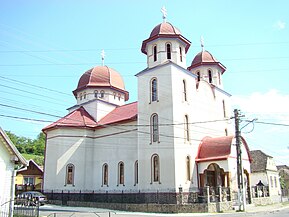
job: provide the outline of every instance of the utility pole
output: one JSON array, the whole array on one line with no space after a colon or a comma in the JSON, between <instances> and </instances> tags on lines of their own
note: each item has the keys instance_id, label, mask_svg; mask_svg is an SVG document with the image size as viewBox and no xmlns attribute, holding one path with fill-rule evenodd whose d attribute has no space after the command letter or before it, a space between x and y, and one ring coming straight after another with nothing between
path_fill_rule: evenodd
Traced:
<instances>
[{"instance_id":1,"label":"utility pole","mask_svg":"<svg viewBox=\"0 0 289 217\"><path fill-rule=\"evenodd\" d=\"M244 189L243 169L242 164L242 159L241 140L241 133L239 125L240 123L240 115L238 110L236 109L234 110L235 126L235 132L236 144L237 162L237 173L238 191L238 197L239 207L239 211L245 211L246 199L246 189ZM243 204L243 208L242 210L242 206Z\"/></svg>"}]
</instances>

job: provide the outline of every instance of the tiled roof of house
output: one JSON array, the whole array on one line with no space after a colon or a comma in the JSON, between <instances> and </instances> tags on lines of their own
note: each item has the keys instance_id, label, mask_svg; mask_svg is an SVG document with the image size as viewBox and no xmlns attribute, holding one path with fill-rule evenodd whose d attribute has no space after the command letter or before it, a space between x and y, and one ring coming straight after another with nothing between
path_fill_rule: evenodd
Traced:
<instances>
[{"instance_id":1,"label":"tiled roof of house","mask_svg":"<svg viewBox=\"0 0 289 217\"><path fill-rule=\"evenodd\" d=\"M254 150L249 152L252 158L251 167L251 172L261 172L266 171L267 165L267 159L272 157L266 154L260 150Z\"/></svg>"},{"instance_id":2,"label":"tiled roof of house","mask_svg":"<svg viewBox=\"0 0 289 217\"><path fill-rule=\"evenodd\" d=\"M43 131L45 131L49 129L60 127L65 127L86 128L96 128L104 125L116 123L123 121L128 121L135 120L137 116L137 102L133 102L135 103L132 103L117 107L98 122L96 122L90 114L82 107L79 108L73 111L64 117L44 128Z\"/></svg>"}]
</instances>

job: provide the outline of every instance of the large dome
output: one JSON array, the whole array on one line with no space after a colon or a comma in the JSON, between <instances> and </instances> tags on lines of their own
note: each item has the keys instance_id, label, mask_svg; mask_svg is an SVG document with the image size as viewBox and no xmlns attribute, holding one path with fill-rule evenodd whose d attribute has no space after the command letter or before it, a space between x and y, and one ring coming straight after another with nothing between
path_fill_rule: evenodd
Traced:
<instances>
[{"instance_id":1,"label":"large dome","mask_svg":"<svg viewBox=\"0 0 289 217\"><path fill-rule=\"evenodd\" d=\"M181 33L179 29L175 27L170 23L166 22L164 22L154 27L151 33L149 38L143 41L141 51L145 54L147 54L146 47L147 43L149 43L149 42L159 38L178 38L186 44L185 49L186 53L190 46L190 44L191 42L181 35Z\"/></svg>"},{"instance_id":2,"label":"large dome","mask_svg":"<svg viewBox=\"0 0 289 217\"><path fill-rule=\"evenodd\" d=\"M119 73L113 69L106 66L97 66L87 71L80 77L77 88L73 91L74 95L76 95L78 91L80 91L86 88L91 88L106 87L113 88L126 93L126 97L128 97L128 93L125 89L124 81Z\"/></svg>"},{"instance_id":3,"label":"large dome","mask_svg":"<svg viewBox=\"0 0 289 217\"><path fill-rule=\"evenodd\" d=\"M187 68L190 70L193 68L203 65L217 65L221 67L223 71L223 73L226 69L226 67L219 62L212 54L205 50L200 52L199 52L194 58L192 62L190 67Z\"/></svg>"}]
</instances>

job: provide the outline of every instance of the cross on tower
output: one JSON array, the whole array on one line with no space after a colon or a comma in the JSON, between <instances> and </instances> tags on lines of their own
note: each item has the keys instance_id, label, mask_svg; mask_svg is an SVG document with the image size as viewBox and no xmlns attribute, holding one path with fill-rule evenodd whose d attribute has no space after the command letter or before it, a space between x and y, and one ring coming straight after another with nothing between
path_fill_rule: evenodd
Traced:
<instances>
[{"instance_id":1,"label":"cross on tower","mask_svg":"<svg viewBox=\"0 0 289 217\"><path fill-rule=\"evenodd\" d=\"M162 15L163 13L162 19L163 17L163 22L166 22L167 12L166 8L163 6L161 9Z\"/></svg>"},{"instance_id":2,"label":"cross on tower","mask_svg":"<svg viewBox=\"0 0 289 217\"><path fill-rule=\"evenodd\" d=\"M103 49L101 52L102 66L104 66L104 63L105 53Z\"/></svg>"}]
</instances>

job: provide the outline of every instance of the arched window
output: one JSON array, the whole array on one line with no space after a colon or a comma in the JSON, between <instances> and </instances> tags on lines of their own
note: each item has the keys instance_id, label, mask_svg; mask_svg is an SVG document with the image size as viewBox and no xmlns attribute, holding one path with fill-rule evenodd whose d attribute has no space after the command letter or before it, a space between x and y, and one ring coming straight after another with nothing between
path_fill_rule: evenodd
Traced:
<instances>
[{"instance_id":1,"label":"arched window","mask_svg":"<svg viewBox=\"0 0 289 217\"><path fill-rule=\"evenodd\" d=\"M135 185L138 184L138 161L136 161L134 167L135 172L134 170L135 177Z\"/></svg>"},{"instance_id":2,"label":"arched window","mask_svg":"<svg viewBox=\"0 0 289 217\"><path fill-rule=\"evenodd\" d=\"M212 74L211 70L208 70L209 83L212 83Z\"/></svg>"},{"instance_id":3,"label":"arched window","mask_svg":"<svg viewBox=\"0 0 289 217\"><path fill-rule=\"evenodd\" d=\"M96 89L94 92L94 97L97 98L98 96L98 91Z\"/></svg>"},{"instance_id":4,"label":"arched window","mask_svg":"<svg viewBox=\"0 0 289 217\"><path fill-rule=\"evenodd\" d=\"M160 182L160 171L159 156L155 154L156 155L153 155L151 160L152 176L152 182Z\"/></svg>"},{"instance_id":5,"label":"arched window","mask_svg":"<svg viewBox=\"0 0 289 217\"><path fill-rule=\"evenodd\" d=\"M158 120L158 116L157 114L153 114L151 117L151 136L152 142L158 142L159 140L159 131Z\"/></svg>"},{"instance_id":6,"label":"arched window","mask_svg":"<svg viewBox=\"0 0 289 217\"><path fill-rule=\"evenodd\" d=\"M116 93L114 91L113 94L114 99L116 99Z\"/></svg>"},{"instance_id":7,"label":"arched window","mask_svg":"<svg viewBox=\"0 0 289 217\"><path fill-rule=\"evenodd\" d=\"M124 185L124 163L123 162L119 162L118 167L118 171L119 175L118 178L118 184L120 184Z\"/></svg>"},{"instance_id":8,"label":"arched window","mask_svg":"<svg viewBox=\"0 0 289 217\"><path fill-rule=\"evenodd\" d=\"M66 185L74 185L74 178L75 168L73 164L68 164L66 168Z\"/></svg>"},{"instance_id":9,"label":"arched window","mask_svg":"<svg viewBox=\"0 0 289 217\"><path fill-rule=\"evenodd\" d=\"M225 102L226 101L222 100L223 110L224 119L226 116L226 107Z\"/></svg>"},{"instance_id":10,"label":"arched window","mask_svg":"<svg viewBox=\"0 0 289 217\"><path fill-rule=\"evenodd\" d=\"M157 45L154 45L153 48L153 54L154 62L157 61Z\"/></svg>"},{"instance_id":11,"label":"arched window","mask_svg":"<svg viewBox=\"0 0 289 217\"><path fill-rule=\"evenodd\" d=\"M197 75L197 79L199 83L200 80L200 72L198 70Z\"/></svg>"},{"instance_id":12,"label":"arched window","mask_svg":"<svg viewBox=\"0 0 289 217\"><path fill-rule=\"evenodd\" d=\"M83 97L83 99L86 99L86 92L84 92Z\"/></svg>"},{"instance_id":13,"label":"arched window","mask_svg":"<svg viewBox=\"0 0 289 217\"><path fill-rule=\"evenodd\" d=\"M100 98L104 98L104 95L105 93L102 89L100 92Z\"/></svg>"},{"instance_id":14,"label":"arched window","mask_svg":"<svg viewBox=\"0 0 289 217\"><path fill-rule=\"evenodd\" d=\"M187 101L187 93L186 82L187 81L183 80L183 95L184 101Z\"/></svg>"},{"instance_id":15,"label":"arched window","mask_svg":"<svg viewBox=\"0 0 289 217\"><path fill-rule=\"evenodd\" d=\"M155 78L154 77L151 81L151 101L156 101L158 100L157 85L157 79Z\"/></svg>"},{"instance_id":16,"label":"arched window","mask_svg":"<svg viewBox=\"0 0 289 217\"><path fill-rule=\"evenodd\" d=\"M80 97L79 95L80 100L82 100L82 93L80 93Z\"/></svg>"},{"instance_id":17,"label":"arched window","mask_svg":"<svg viewBox=\"0 0 289 217\"><path fill-rule=\"evenodd\" d=\"M181 63L183 60L182 52L182 48L180 47L179 46L180 58Z\"/></svg>"},{"instance_id":18,"label":"arched window","mask_svg":"<svg viewBox=\"0 0 289 217\"><path fill-rule=\"evenodd\" d=\"M191 167L190 156L187 156L186 159L186 171L187 181L190 181L191 179Z\"/></svg>"},{"instance_id":19,"label":"arched window","mask_svg":"<svg viewBox=\"0 0 289 217\"><path fill-rule=\"evenodd\" d=\"M103 170L102 173L103 181L103 185L104 185L108 186L108 165L106 164L104 164L102 170Z\"/></svg>"},{"instance_id":20,"label":"arched window","mask_svg":"<svg viewBox=\"0 0 289 217\"><path fill-rule=\"evenodd\" d=\"M171 59L171 44L167 43L169 44L166 44L166 47L167 59Z\"/></svg>"},{"instance_id":21,"label":"arched window","mask_svg":"<svg viewBox=\"0 0 289 217\"><path fill-rule=\"evenodd\" d=\"M118 99L120 102L121 96L121 94L118 94Z\"/></svg>"},{"instance_id":22,"label":"arched window","mask_svg":"<svg viewBox=\"0 0 289 217\"><path fill-rule=\"evenodd\" d=\"M219 85L221 85L221 73L219 71L218 75L219 81Z\"/></svg>"},{"instance_id":23,"label":"arched window","mask_svg":"<svg viewBox=\"0 0 289 217\"><path fill-rule=\"evenodd\" d=\"M189 124L188 115L185 115L184 122L184 127L185 139L188 143L190 141L189 128Z\"/></svg>"}]
</instances>

